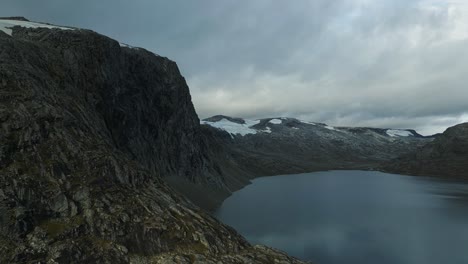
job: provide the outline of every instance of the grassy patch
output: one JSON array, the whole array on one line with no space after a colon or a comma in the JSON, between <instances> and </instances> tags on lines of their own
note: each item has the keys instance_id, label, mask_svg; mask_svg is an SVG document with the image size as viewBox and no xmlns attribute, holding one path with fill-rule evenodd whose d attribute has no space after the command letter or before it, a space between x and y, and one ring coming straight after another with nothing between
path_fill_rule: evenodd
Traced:
<instances>
[{"instance_id":1,"label":"grassy patch","mask_svg":"<svg viewBox=\"0 0 468 264\"><path fill-rule=\"evenodd\" d=\"M68 219L50 219L42 221L39 225L39 227L46 231L47 234L52 237L56 237L83 224L85 219L81 216L75 216L75 217Z\"/></svg>"}]
</instances>

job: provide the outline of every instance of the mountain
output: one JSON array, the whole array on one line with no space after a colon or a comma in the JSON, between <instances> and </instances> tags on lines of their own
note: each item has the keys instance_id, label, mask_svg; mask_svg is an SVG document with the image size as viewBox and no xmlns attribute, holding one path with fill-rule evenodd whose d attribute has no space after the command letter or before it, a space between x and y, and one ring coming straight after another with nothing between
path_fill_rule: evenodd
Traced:
<instances>
[{"instance_id":1,"label":"mountain","mask_svg":"<svg viewBox=\"0 0 468 264\"><path fill-rule=\"evenodd\" d=\"M382 164L414 150L433 140L422 136L413 130L401 129L389 129L358 127L333 127L325 124L303 121L293 118L268 118L253 120L218 115L200 121L206 128L212 131L211 141L216 141L218 145L224 146L225 166L220 167L225 168L237 167L242 169L241 175L247 178L272 175L298 173L325 170L348 169L364 169L368 170L377 168Z\"/></svg>"},{"instance_id":2,"label":"mountain","mask_svg":"<svg viewBox=\"0 0 468 264\"><path fill-rule=\"evenodd\" d=\"M444 178L453 178L468 179L468 123L464 123L449 128L442 134L435 138L435 140L415 150L405 154L383 165L382 170L412 175L434 176Z\"/></svg>"},{"instance_id":3,"label":"mountain","mask_svg":"<svg viewBox=\"0 0 468 264\"><path fill-rule=\"evenodd\" d=\"M285 254L263 246L252 246L231 228L222 224L192 203L167 184L168 179L178 179L179 187L184 182L210 189L229 190L228 184L220 174L220 168L210 156L221 150L211 146L210 132L200 125L192 104L188 88L175 62L142 49L131 47L89 30L56 26L28 21L22 18L0 19L0 263L288 263L301 263Z\"/></svg>"}]
</instances>

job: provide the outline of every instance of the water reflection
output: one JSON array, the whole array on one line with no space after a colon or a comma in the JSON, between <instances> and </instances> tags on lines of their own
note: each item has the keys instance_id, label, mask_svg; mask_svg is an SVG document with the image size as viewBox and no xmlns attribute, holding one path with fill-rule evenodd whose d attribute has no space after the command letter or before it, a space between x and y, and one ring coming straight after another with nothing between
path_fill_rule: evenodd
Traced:
<instances>
[{"instance_id":1,"label":"water reflection","mask_svg":"<svg viewBox=\"0 0 468 264\"><path fill-rule=\"evenodd\" d=\"M464 182L441 181L375 172L353 171L331 171L305 174L263 178L255 180L253 184L236 193L225 202L218 213L218 217L224 222L234 227L253 243L266 244L283 250L298 257L324 264L343 263L387 263L392 264L437 263L468 264L468 184Z\"/></svg>"}]
</instances>

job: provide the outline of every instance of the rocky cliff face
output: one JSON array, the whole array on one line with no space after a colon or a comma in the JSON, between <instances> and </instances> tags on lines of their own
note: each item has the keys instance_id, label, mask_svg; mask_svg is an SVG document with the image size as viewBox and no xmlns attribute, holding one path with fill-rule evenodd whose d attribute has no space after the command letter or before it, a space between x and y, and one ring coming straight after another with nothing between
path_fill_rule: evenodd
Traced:
<instances>
[{"instance_id":1,"label":"rocky cliff face","mask_svg":"<svg viewBox=\"0 0 468 264\"><path fill-rule=\"evenodd\" d=\"M405 154L392 161L385 164L381 170L411 175L433 176L445 178L453 178L468 179L468 123L464 123L449 128L432 142L407 154Z\"/></svg>"},{"instance_id":2,"label":"rocky cliff face","mask_svg":"<svg viewBox=\"0 0 468 264\"><path fill-rule=\"evenodd\" d=\"M303 121L292 118L268 118L257 120L248 120L223 116L216 116L202 120L202 124L212 131L212 141L219 141L218 145L225 146L225 157L223 161L226 165L220 167L224 170L237 167L244 171L236 174L246 177L252 177L272 175L298 173L323 170L344 169L376 169L382 164L403 154L410 152L431 141L433 139L423 137L413 130L348 127L333 127L325 124Z\"/></svg>"},{"instance_id":3,"label":"rocky cliff face","mask_svg":"<svg viewBox=\"0 0 468 264\"><path fill-rule=\"evenodd\" d=\"M88 30L56 28L23 21L21 26L13 26L14 20L0 20L0 66L0 263L232 263L293 263L300 262L279 252L263 247L252 247L232 229L223 225L179 195L165 183L164 177L176 177L194 183L225 189L225 180L216 176L219 169L208 156L207 143L192 105L188 89L174 62L141 49L122 47L118 42Z\"/></svg>"}]
</instances>

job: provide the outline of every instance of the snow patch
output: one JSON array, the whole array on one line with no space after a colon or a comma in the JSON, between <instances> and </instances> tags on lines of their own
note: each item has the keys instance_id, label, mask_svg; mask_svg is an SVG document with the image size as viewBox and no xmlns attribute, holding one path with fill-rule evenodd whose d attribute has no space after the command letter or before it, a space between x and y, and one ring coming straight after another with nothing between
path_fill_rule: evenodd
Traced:
<instances>
[{"instance_id":1,"label":"snow patch","mask_svg":"<svg viewBox=\"0 0 468 264\"><path fill-rule=\"evenodd\" d=\"M53 29L55 28L65 30L74 30L73 28L63 27L45 24L27 21L23 21L4 19L0 19L0 31L2 31L11 36L12 34L12 28L16 26L18 26L28 28L44 28Z\"/></svg>"},{"instance_id":2,"label":"snow patch","mask_svg":"<svg viewBox=\"0 0 468 264\"><path fill-rule=\"evenodd\" d=\"M260 120L244 120L246 126L251 127L260 123Z\"/></svg>"},{"instance_id":3,"label":"snow patch","mask_svg":"<svg viewBox=\"0 0 468 264\"><path fill-rule=\"evenodd\" d=\"M232 135L230 136L233 137L234 135L238 135L244 136L248 134L256 134L258 131L255 129L249 128L252 126L257 124L261 121L259 120L245 120L245 124L241 124L230 121L224 118L216 122L205 121L201 121L201 124L206 124L211 126L225 131Z\"/></svg>"},{"instance_id":4,"label":"snow patch","mask_svg":"<svg viewBox=\"0 0 468 264\"><path fill-rule=\"evenodd\" d=\"M120 47L132 48L136 48L132 46L124 43L121 43L119 42Z\"/></svg>"},{"instance_id":5,"label":"snow patch","mask_svg":"<svg viewBox=\"0 0 468 264\"><path fill-rule=\"evenodd\" d=\"M133 46L123 43L119 42L120 47L123 47L133 49L140 49L142 48Z\"/></svg>"},{"instance_id":6,"label":"snow patch","mask_svg":"<svg viewBox=\"0 0 468 264\"><path fill-rule=\"evenodd\" d=\"M270 127L266 127L266 130L262 130L262 132L267 133L271 133L272 132Z\"/></svg>"},{"instance_id":7,"label":"snow patch","mask_svg":"<svg viewBox=\"0 0 468 264\"><path fill-rule=\"evenodd\" d=\"M272 119L268 122L270 123L278 125L278 124L282 124L282 120L280 119Z\"/></svg>"},{"instance_id":8,"label":"snow patch","mask_svg":"<svg viewBox=\"0 0 468 264\"><path fill-rule=\"evenodd\" d=\"M316 123L307 121L299 120L301 123L313 125L318 125Z\"/></svg>"},{"instance_id":9,"label":"snow patch","mask_svg":"<svg viewBox=\"0 0 468 264\"><path fill-rule=\"evenodd\" d=\"M406 130L390 129L386 131L387 134L392 137L403 137L414 136L412 132Z\"/></svg>"},{"instance_id":10,"label":"snow patch","mask_svg":"<svg viewBox=\"0 0 468 264\"><path fill-rule=\"evenodd\" d=\"M329 130L336 130L336 128L328 125L326 125L325 128Z\"/></svg>"}]
</instances>

